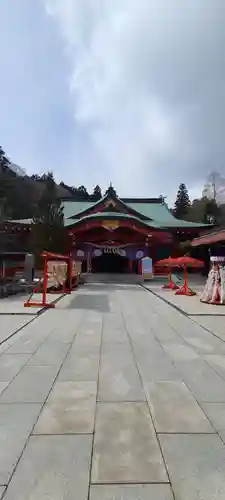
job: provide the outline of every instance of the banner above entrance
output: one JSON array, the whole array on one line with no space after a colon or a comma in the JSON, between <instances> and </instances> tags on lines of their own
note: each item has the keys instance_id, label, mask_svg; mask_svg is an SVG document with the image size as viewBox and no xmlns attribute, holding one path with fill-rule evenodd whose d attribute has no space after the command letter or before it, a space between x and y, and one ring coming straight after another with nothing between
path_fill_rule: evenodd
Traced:
<instances>
[{"instance_id":1,"label":"banner above entrance","mask_svg":"<svg viewBox=\"0 0 225 500\"><path fill-rule=\"evenodd\" d=\"M103 254L113 254L125 257L127 256L126 254L126 250L120 247L104 247L102 248L97 248L92 251L92 255L95 257L100 256Z\"/></svg>"},{"instance_id":2,"label":"banner above entrance","mask_svg":"<svg viewBox=\"0 0 225 500\"><path fill-rule=\"evenodd\" d=\"M99 257L105 254L112 254L127 258L131 260L140 260L147 255L147 248L145 247L141 248L136 246L115 246L109 245L101 246L85 245L81 248L73 250L73 258L76 259L85 260L89 258L94 258Z\"/></svg>"}]
</instances>

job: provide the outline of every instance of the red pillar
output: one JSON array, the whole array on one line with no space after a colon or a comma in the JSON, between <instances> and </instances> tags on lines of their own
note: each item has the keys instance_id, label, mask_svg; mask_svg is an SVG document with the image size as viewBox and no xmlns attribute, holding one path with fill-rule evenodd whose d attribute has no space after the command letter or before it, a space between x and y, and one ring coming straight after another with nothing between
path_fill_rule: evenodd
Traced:
<instances>
[{"instance_id":1,"label":"red pillar","mask_svg":"<svg viewBox=\"0 0 225 500\"><path fill-rule=\"evenodd\" d=\"M142 263L140 258L138 261L138 274L141 275L142 275Z\"/></svg>"},{"instance_id":2,"label":"red pillar","mask_svg":"<svg viewBox=\"0 0 225 500\"><path fill-rule=\"evenodd\" d=\"M132 273L133 268L133 264L132 266L133 262L132 259L128 259L128 273Z\"/></svg>"},{"instance_id":3,"label":"red pillar","mask_svg":"<svg viewBox=\"0 0 225 500\"><path fill-rule=\"evenodd\" d=\"M47 294L48 276L48 263L46 255L44 258L44 270L43 285L43 289L42 298L43 304L45 307L47 300Z\"/></svg>"}]
</instances>

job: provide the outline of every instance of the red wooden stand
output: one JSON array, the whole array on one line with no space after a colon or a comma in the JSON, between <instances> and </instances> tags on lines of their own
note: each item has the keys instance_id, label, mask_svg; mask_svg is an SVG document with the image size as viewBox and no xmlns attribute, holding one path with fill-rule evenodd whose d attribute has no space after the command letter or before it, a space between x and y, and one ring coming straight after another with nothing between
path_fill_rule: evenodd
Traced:
<instances>
[{"instance_id":1,"label":"red wooden stand","mask_svg":"<svg viewBox=\"0 0 225 500\"><path fill-rule=\"evenodd\" d=\"M165 289L176 290L180 288L173 282L172 277L172 275L171 268L168 273L168 277L169 279L168 284L163 285L163 289Z\"/></svg>"},{"instance_id":2,"label":"red wooden stand","mask_svg":"<svg viewBox=\"0 0 225 500\"><path fill-rule=\"evenodd\" d=\"M67 263L67 267L68 287L66 287L66 282L64 282L62 290L56 291L52 293L60 294L71 293L72 289L72 260L70 256L60 255L62 254L56 254L48 252L44 252L40 255L44 258L44 275L41 289L39 284L35 287L25 303L24 302L24 307L33 307L50 308L54 308L55 304L51 302L47 302L48 280L48 260L52 259L64 261ZM39 291L42 295L41 301L32 301L32 296Z\"/></svg>"},{"instance_id":3,"label":"red wooden stand","mask_svg":"<svg viewBox=\"0 0 225 500\"><path fill-rule=\"evenodd\" d=\"M179 295L192 296L196 295L196 294L193 290L188 287L187 280L187 267L188 266L184 265L184 284L180 287L178 289L175 293L175 295Z\"/></svg>"}]
</instances>

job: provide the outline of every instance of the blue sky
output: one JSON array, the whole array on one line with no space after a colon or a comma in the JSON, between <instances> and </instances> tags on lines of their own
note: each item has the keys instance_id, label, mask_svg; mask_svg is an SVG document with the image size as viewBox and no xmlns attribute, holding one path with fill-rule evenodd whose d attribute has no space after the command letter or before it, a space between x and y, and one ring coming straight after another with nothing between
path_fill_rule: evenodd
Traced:
<instances>
[{"instance_id":1,"label":"blue sky","mask_svg":"<svg viewBox=\"0 0 225 500\"><path fill-rule=\"evenodd\" d=\"M1 68L0 91L0 143L13 162L26 169L27 173L41 173L52 169L57 179L73 185L85 184L89 190L97 183L105 187L112 181L120 195L155 196L161 194L174 198L179 182L186 182L192 195L198 194L208 174L214 169L225 176L225 61L223 52L225 44L225 0L182 0L99 0L0 0L0 54Z\"/></svg>"}]
</instances>

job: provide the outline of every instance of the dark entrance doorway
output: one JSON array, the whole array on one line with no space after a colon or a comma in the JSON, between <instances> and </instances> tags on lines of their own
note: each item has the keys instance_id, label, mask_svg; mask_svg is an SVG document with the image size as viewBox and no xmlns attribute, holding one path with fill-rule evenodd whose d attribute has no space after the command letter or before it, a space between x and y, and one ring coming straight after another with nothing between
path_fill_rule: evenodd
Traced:
<instances>
[{"instance_id":1,"label":"dark entrance doorway","mask_svg":"<svg viewBox=\"0 0 225 500\"><path fill-rule=\"evenodd\" d=\"M92 272L99 273L126 273L127 271L128 264L128 260L127 258L115 253L103 253L102 255L98 257L94 257L92 260Z\"/></svg>"}]
</instances>

